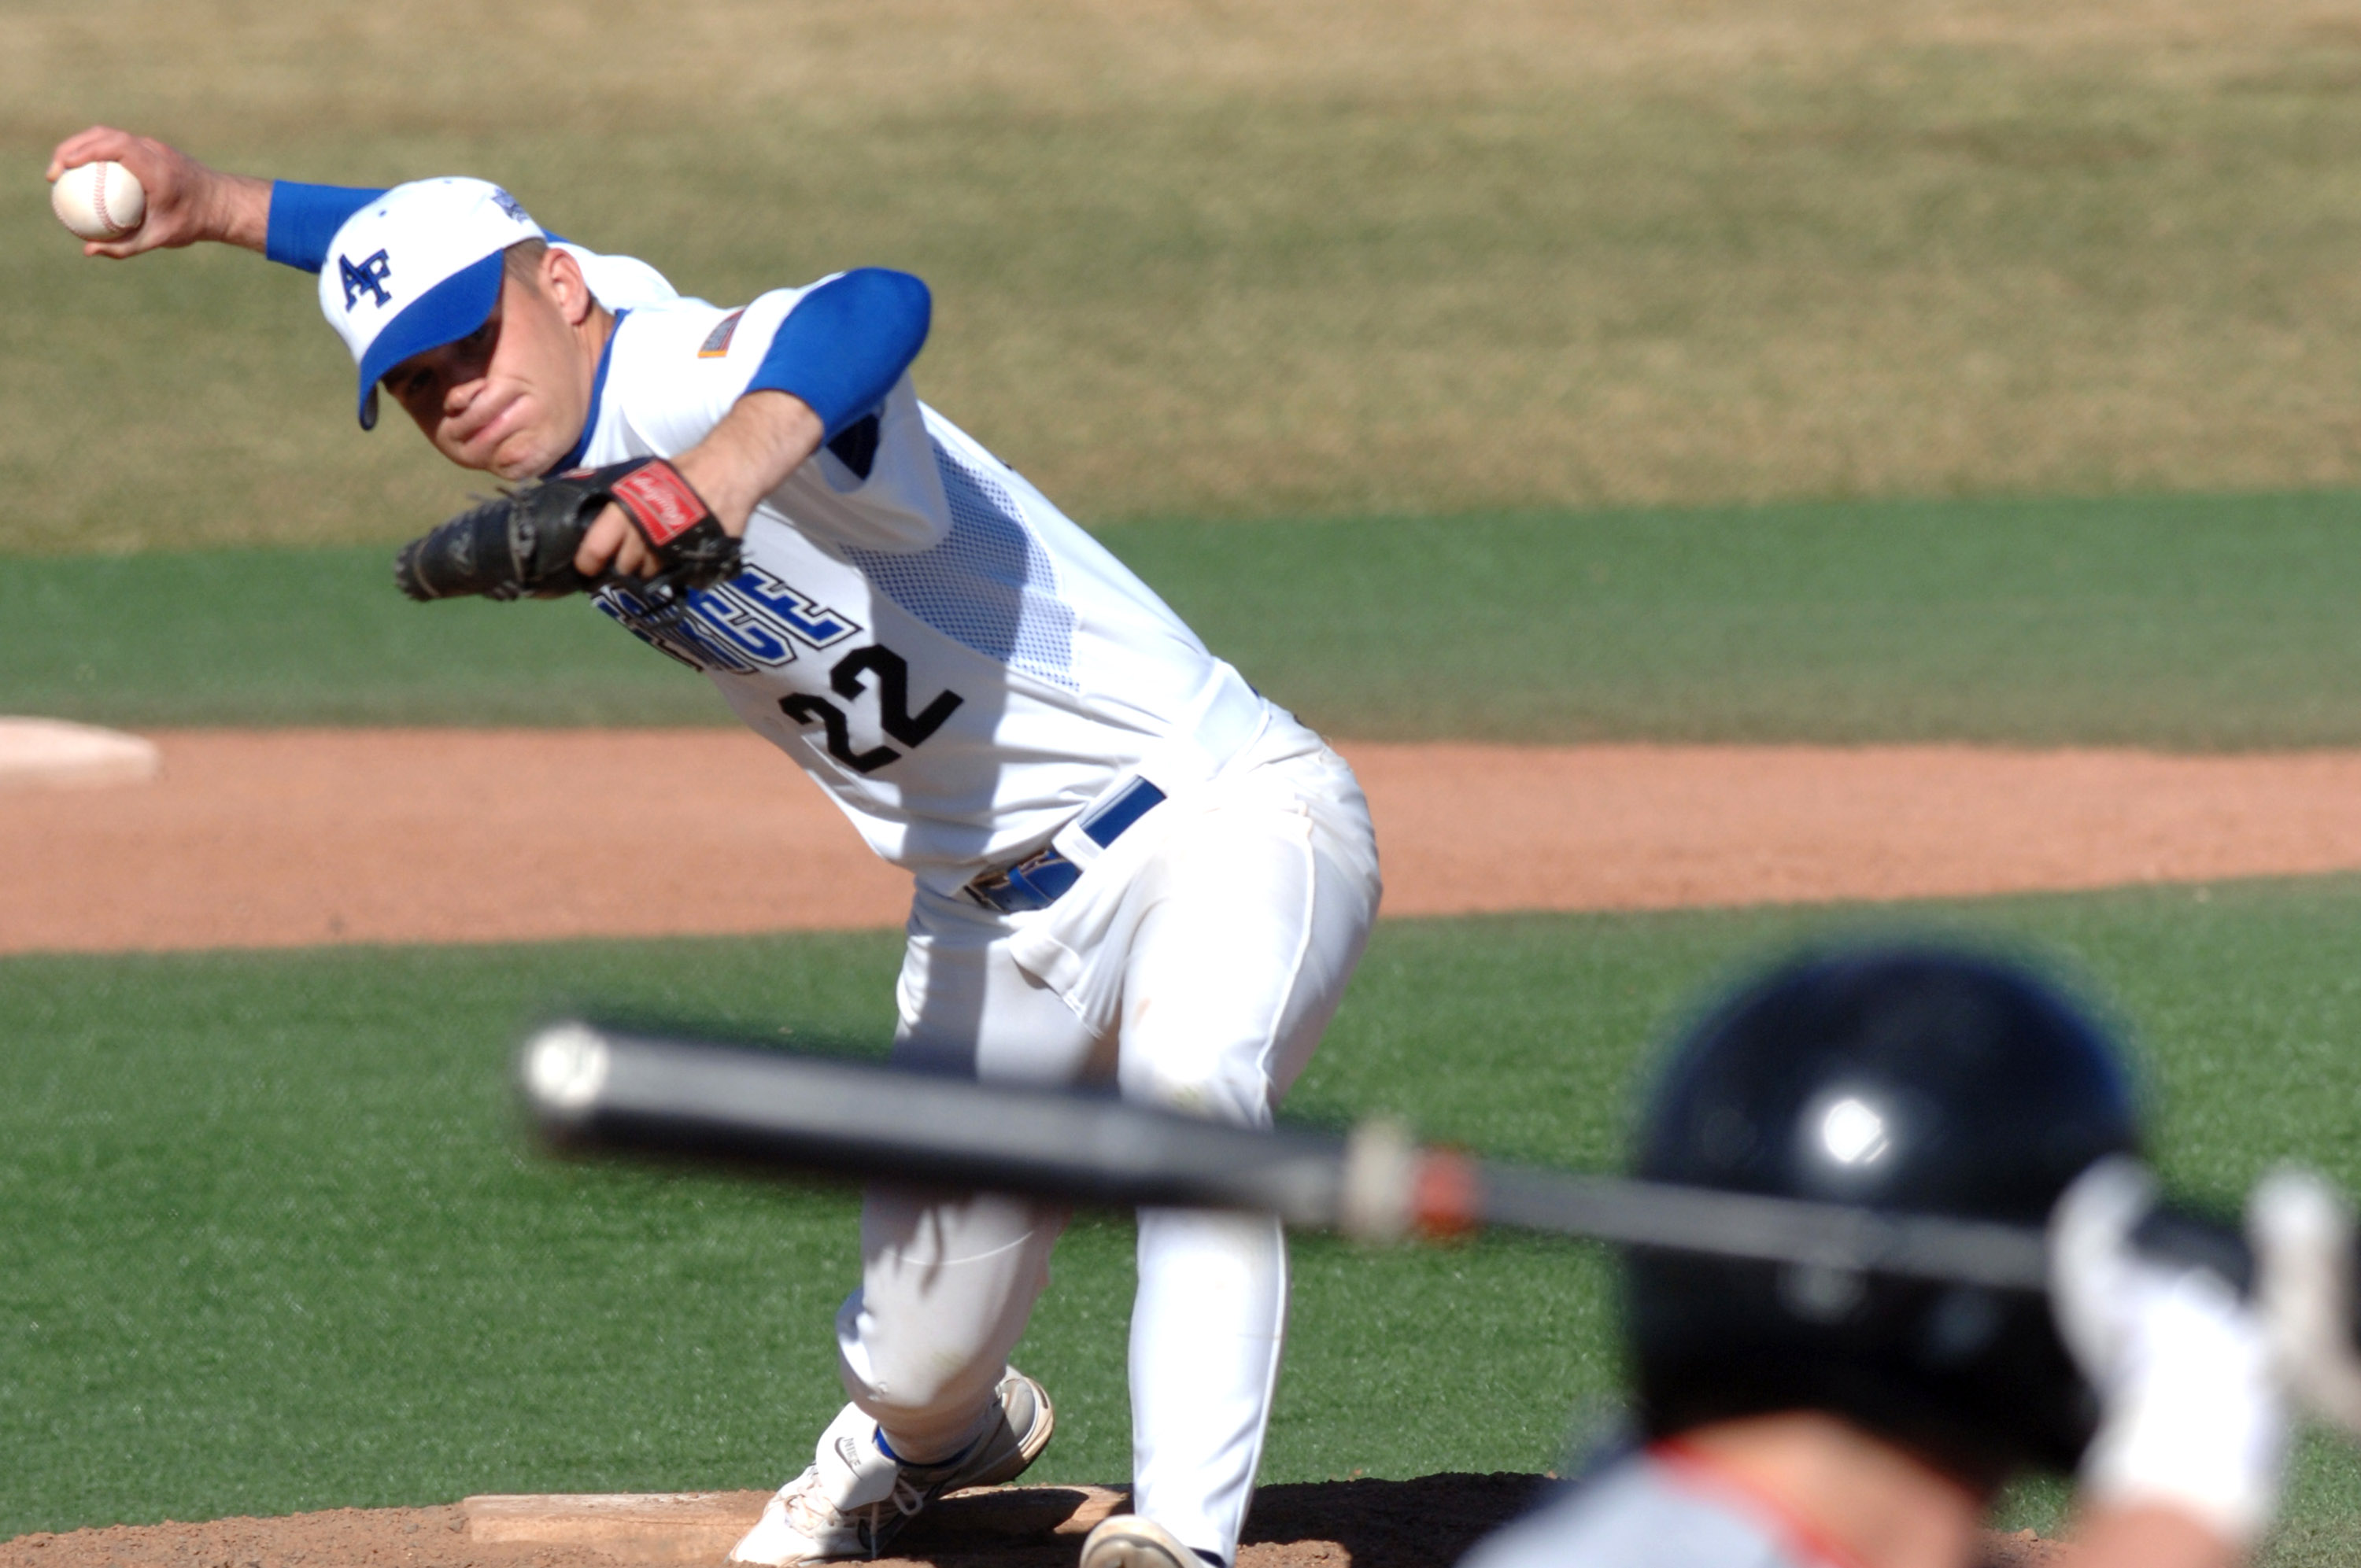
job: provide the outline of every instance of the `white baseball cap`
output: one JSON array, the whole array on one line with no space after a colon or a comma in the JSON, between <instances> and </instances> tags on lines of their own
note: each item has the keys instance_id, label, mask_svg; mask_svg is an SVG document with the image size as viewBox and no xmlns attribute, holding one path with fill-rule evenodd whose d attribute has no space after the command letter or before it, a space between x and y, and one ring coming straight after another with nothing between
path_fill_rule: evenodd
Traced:
<instances>
[{"instance_id":1,"label":"white baseball cap","mask_svg":"<svg viewBox=\"0 0 2361 1568\"><path fill-rule=\"evenodd\" d=\"M366 430L377 420L377 386L383 374L406 358L465 337L483 324L500 297L503 251L522 240L547 237L512 195L488 181L462 177L442 177L395 186L349 217L335 233L320 273L320 300L324 313L346 342L358 367L358 422Z\"/></svg>"}]
</instances>

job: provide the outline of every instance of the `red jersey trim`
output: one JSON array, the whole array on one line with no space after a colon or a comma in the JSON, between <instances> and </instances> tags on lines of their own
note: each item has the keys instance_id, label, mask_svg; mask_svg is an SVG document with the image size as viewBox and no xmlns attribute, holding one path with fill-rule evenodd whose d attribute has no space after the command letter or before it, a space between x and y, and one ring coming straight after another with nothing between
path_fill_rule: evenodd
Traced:
<instances>
[{"instance_id":1,"label":"red jersey trim","mask_svg":"<svg viewBox=\"0 0 2361 1568\"><path fill-rule=\"evenodd\" d=\"M1771 1530L1797 1558L1830 1568L1871 1568L1863 1560L1716 1460L1673 1437L1652 1443L1646 1451L1649 1456L1663 1465L1677 1484L1734 1504Z\"/></svg>"}]
</instances>

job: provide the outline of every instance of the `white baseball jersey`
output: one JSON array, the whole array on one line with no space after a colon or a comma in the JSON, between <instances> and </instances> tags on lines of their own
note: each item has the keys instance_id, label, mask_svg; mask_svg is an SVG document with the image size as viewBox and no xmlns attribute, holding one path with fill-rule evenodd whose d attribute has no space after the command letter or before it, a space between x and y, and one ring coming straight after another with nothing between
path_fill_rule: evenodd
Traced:
<instances>
[{"instance_id":1,"label":"white baseball jersey","mask_svg":"<svg viewBox=\"0 0 2361 1568\"><path fill-rule=\"evenodd\" d=\"M1315 1047L1361 952L1380 892L1367 806L1345 762L1219 662L1156 595L1025 480L917 399L906 376L758 506L745 534L743 570L666 616L625 586L601 592L598 607L664 652L708 674L740 717L786 751L829 793L880 856L915 872L918 884L897 994L896 1060L994 1081L1072 1084L1113 1075L1126 1099L1263 1126ZM1233 1562L1268 1423L1285 1318L1287 1249L1273 1218L1142 1210L1130 1376L1136 1506L1213 1561ZM1063 1212L1019 1202L877 1190L863 1203L862 1285L838 1315L840 1372L853 1400L902 1453L935 1456L962 1442L992 1399L1047 1274ZM739 312L663 295L646 275L584 266L594 292L622 313L602 359L580 464L680 454L702 440L744 392L802 290L768 293ZM1048 845L1084 872L1053 905L1011 914L961 896L961 888ZM1136 826L1093 836L1146 796Z\"/></svg>"},{"instance_id":2,"label":"white baseball jersey","mask_svg":"<svg viewBox=\"0 0 2361 1568\"><path fill-rule=\"evenodd\" d=\"M1255 738L1268 706L1123 565L1017 474L917 399L905 375L880 408L867 477L824 447L756 509L744 540L745 567L732 581L693 595L693 614L665 620L624 589L603 592L598 606L652 644L708 674L743 720L794 757L840 805L879 855L943 893L1038 849L1092 804L1140 775L1171 791L1200 780ZM689 299L642 305L621 316L607 351L580 460L587 466L684 452L703 438L742 394L775 330L803 291L775 291L735 313Z\"/></svg>"},{"instance_id":3,"label":"white baseball jersey","mask_svg":"<svg viewBox=\"0 0 2361 1568\"><path fill-rule=\"evenodd\" d=\"M916 873L893 1052L904 1066L1026 1084L1107 1082L1128 1100L1245 1125L1265 1125L1313 1051L1359 959L1382 890L1367 805L1345 762L1216 660L1154 594L1023 479L917 399L906 375L879 391L924 340L929 302L917 280L870 268L727 311L681 296L651 267L552 239L577 259L593 293L620 317L599 361L588 425L565 466L679 455L700 443L752 385L792 389L832 422L831 440L754 510L736 576L662 610L628 583L598 594L598 606L656 647L708 674L738 714L811 773L881 856ZM1234 1563L1278 1379L1287 1291L1287 1246L1273 1217L1141 1210L1130 1370L1135 1508L1213 1563ZM1066 1215L1055 1206L880 1187L863 1201L862 1284L838 1313L839 1372L862 1419L840 1418L821 1437L873 1429L879 1452L928 1463L962 1451L985 1431ZM339 236L382 192L282 182L273 187L267 254L323 276ZM872 1471L817 1465L774 1497L741 1554L766 1563L796 1552L799 1526L856 1499L812 1495L806 1480ZM323 304L346 337L357 288L380 307L395 268L407 287L417 235L387 234L369 256L343 256ZM496 188L466 184L467 223L501 236L536 225Z\"/></svg>"},{"instance_id":4,"label":"white baseball jersey","mask_svg":"<svg viewBox=\"0 0 2361 1568\"><path fill-rule=\"evenodd\" d=\"M571 242L555 240L549 243L577 258L593 295L611 312L680 302L682 298L673 285L653 266L633 257L596 253Z\"/></svg>"}]
</instances>

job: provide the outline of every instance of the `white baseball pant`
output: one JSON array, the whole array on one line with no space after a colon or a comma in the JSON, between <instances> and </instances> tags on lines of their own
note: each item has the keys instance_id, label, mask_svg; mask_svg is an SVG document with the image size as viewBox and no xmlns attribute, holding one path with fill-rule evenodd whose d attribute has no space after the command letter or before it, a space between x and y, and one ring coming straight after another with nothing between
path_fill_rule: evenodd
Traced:
<instances>
[{"instance_id":1,"label":"white baseball pant","mask_svg":"<svg viewBox=\"0 0 2361 1568\"><path fill-rule=\"evenodd\" d=\"M1244 1125L1263 1126L1310 1058L1361 954L1381 890L1366 800L1343 761L1290 724L1310 746L1267 763L1252 798L1189 816L1130 882L1118 1027L1097 1034L1009 957L1010 920L962 900L920 896L899 990L898 1061L972 1073L984 1081L1059 1084L1113 1078L1124 1098ZM1160 1208L1139 1212L1129 1367L1134 1450L1134 1508L1224 1564L1234 1561L1270 1409L1287 1310L1287 1253L1275 1219ZM862 1283L838 1315L842 1375L851 1398L877 1421L896 1454L917 1461L949 1456L971 1436L1043 1287L1064 1211L1001 1196L943 1197L881 1188L868 1194L862 1217Z\"/></svg>"}]
</instances>

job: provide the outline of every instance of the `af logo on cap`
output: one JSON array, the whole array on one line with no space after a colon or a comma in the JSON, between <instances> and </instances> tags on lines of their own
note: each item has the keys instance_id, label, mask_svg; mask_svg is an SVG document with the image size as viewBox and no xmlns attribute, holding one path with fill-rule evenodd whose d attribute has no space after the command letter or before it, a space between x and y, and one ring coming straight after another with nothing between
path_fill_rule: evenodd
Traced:
<instances>
[{"instance_id":1,"label":"af logo on cap","mask_svg":"<svg viewBox=\"0 0 2361 1568\"><path fill-rule=\"evenodd\" d=\"M390 304L390 297L383 285L391 273L389 252L381 247L357 267L348 258L339 256L338 262L346 311L350 310L361 293L368 293L379 308Z\"/></svg>"},{"instance_id":2,"label":"af logo on cap","mask_svg":"<svg viewBox=\"0 0 2361 1568\"><path fill-rule=\"evenodd\" d=\"M483 324L500 299L504 251L513 244L547 236L512 195L487 181L445 176L394 187L345 221L327 248L336 263L320 273L320 301L324 315L343 338L357 367L357 418L365 430L376 423L378 382L401 361L466 336Z\"/></svg>"}]
</instances>

